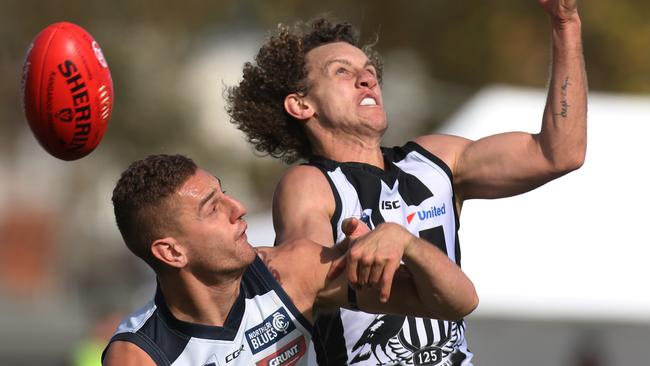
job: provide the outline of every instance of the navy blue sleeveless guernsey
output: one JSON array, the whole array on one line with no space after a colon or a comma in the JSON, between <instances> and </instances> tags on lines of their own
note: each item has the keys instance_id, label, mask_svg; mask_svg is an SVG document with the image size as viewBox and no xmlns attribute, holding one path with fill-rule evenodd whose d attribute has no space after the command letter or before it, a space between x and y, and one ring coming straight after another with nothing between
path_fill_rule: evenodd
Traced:
<instances>
[{"instance_id":1,"label":"navy blue sleeveless guernsey","mask_svg":"<svg viewBox=\"0 0 650 366\"><path fill-rule=\"evenodd\" d=\"M154 299L145 306L125 318L110 341L124 341L133 343L150 355L157 365L188 366L282 366L307 365L309 354L306 349L310 345L312 325L300 313L260 258L256 257L243 276L240 292L223 326L210 326L190 323L179 320L172 315L166 304L162 294L158 288Z\"/></svg>"}]
</instances>

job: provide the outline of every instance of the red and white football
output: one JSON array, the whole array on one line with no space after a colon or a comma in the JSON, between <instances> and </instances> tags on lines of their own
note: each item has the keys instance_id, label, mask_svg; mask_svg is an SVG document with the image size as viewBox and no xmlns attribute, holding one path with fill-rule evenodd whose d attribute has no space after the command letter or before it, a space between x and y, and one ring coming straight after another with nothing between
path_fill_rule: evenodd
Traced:
<instances>
[{"instance_id":1,"label":"red and white football","mask_svg":"<svg viewBox=\"0 0 650 366\"><path fill-rule=\"evenodd\" d=\"M95 149L103 137L113 109L113 86L110 71L105 58L98 44L89 33L79 26L68 22L60 22L48 26L35 37L27 53L23 69L22 87L24 112L33 133L43 148L52 155L63 160L75 160L87 155Z\"/></svg>"}]
</instances>

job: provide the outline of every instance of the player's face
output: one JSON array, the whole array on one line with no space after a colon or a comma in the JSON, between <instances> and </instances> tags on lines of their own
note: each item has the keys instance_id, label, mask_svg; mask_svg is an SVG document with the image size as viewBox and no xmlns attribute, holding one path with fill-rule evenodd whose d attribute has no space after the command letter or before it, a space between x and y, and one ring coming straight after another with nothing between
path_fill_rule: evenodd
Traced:
<instances>
[{"instance_id":1,"label":"player's face","mask_svg":"<svg viewBox=\"0 0 650 366\"><path fill-rule=\"evenodd\" d=\"M199 169L176 193L179 204L179 215L177 219L180 224L181 233L178 237L179 242L187 248L190 266L196 273L220 273L239 270L251 263L255 256L255 251L248 242L246 234L247 225L243 218L246 213L246 208L241 203L225 193L222 189L220 182L217 178L203 170Z\"/></svg>"},{"instance_id":2,"label":"player's face","mask_svg":"<svg viewBox=\"0 0 650 366\"><path fill-rule=\"evenodd\" d=\"M320 46L307 53L306 60L310 88L305 98L311 104L315 111L315 117L323 127L353 133L383 134L387 126L380 87L378 82L375 68L362 50L345 42L337 42Z\"/></svg>"}]
</instances>

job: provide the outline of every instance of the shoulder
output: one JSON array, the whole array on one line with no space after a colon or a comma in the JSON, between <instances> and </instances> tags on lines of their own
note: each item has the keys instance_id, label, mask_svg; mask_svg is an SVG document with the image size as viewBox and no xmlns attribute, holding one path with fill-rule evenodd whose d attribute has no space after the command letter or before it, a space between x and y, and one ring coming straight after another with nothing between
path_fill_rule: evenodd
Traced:
<instances>
[{"instance_id":1,"label":"shoulder","mask_svg":"<svg viewBox=\"0 0 650 366\"><path fill-rule=\"evenodd\" d=\"M274 192L272 210L273 221L277 240L282 241L295 238L306 237L324 243L332 242L332 229L329 221L336 209L336 203L333 191L325 175L316 167L304 165L299 165L289 169L280 180Z\"/></svg>"},{"instance_id":2,"label":"shoulder","mask_svg":"<svg viewBox=\"0 0 650 366\"><path fill-rule=\"evenodd\" d=\"M299 192L320 191L330 188L328 181L324 173L317 167L309 165L297 165L288 169L281 178L276 188L276 194L286 192Z\"/></svg>"},{"instance_id":3,"label":"shoulder","mask_svg":"<svg viewBox=\"0 0 650 366\"><path fill-rule=\"evenodd\" d=\"M272 247L260 247L256 248L258 255L267 266L273 261L278 266L276 269L282 272L288 271L294 274L303 275L310 275L307 270L303 271L302 268L315 270L318 266L322 265L329 266L331 261L340 255L338 250L331 247L327 247L308 239L301 238L286 241L278 244L283 244Z\"/></svg>"},{"instance_id":4,"label":"shoulder","mask_svg":"<svg viewBox=\"0 0 650 366\"><path fill-rule=\"evenodd\" d=\"M146 352L136 345L130 342L122 341L113 341L106 350L106 354L102 364L105 366L128 366L132 365L155 366L156 364Z\"/></svg>"},{"instance_id":5,"label":"shoulder","mask_svg":"<svg viewBox=\"0 0 650 366\"><path fill-rule=\"evenodd\" d=\"M313 166L299 165L290 168L280 179L276 187L274 195L274 200L283 199L301 198L311 196L318 194L313 198L317 199L325 194L329 191L331 196L331 188L327 178L319 168Z\"/></svg>"},{"instance_id":6,"label":"shoulder","mask_svg":"<svg viewBox=\"0 0 650 366\"><path fill-rule=\"evenodd\" d=\"M459 157L468 145L472 143L472 140L457 136L444 134L432 134L420 136L413 140L417 144L426 150L439 158L454 171Z\"/></svg>"}]
</instances>

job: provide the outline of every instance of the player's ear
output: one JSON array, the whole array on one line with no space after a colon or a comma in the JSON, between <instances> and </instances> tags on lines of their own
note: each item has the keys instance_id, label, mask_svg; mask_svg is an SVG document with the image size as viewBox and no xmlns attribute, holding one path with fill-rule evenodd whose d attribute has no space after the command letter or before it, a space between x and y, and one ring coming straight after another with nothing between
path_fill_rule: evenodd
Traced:
<instances>
[{"instance_id":1,"label":"player's ear","mask_svg":"<svg viewBox=\"0 0 650 366\"><path fill-rule=\"evenodd\" d=\"M297 93L291 93L285 97L284 103L284 107L288 114L295 118L299 120L306 120L310 118L314 115L314 110L309 101L308 101L302 96Z\"/></svg>"},{"instance_id":2,"label":"player's ear","mask_svg":"<svg viewBox=\"0 0 650 366\"><path fill-rule=\"evenodd\" d=\"M187 265L188 260L185 248L181 245L172 237L166 237L164 238L158 239L152 243L150 249L154 257L163 263L176 268L181 268Z\"/></svg>"}]
</instances>

